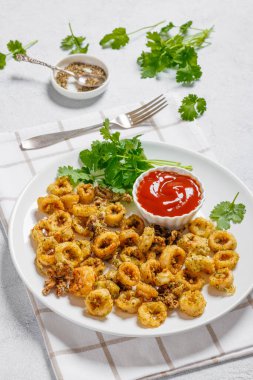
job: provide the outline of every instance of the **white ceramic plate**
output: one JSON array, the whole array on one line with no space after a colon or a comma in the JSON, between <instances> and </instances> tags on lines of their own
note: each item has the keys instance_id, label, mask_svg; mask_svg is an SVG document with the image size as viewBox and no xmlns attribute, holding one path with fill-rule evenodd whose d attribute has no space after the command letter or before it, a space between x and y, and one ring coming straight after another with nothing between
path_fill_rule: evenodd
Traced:
<instances>
[{"instance_id":1,"label":"white ceramic plate","mask_svg":"<svg viewBox=\"0 0 253 380\"><path fill-rule=\"evenodd\" d=\"M44 280L37 272L34 265L35 254L30 239L30 231L36 222L37 198L45 193L48 184L54 181L58 166L67 165L78 166L78 152L74 151L52 164L36 176L24 189L17 202L11 218L9 233L9 245L14 264L21 278L34 295L49 308L63 317L77 324L90 329L106 333L127 336L137 336L142 337L167 335L186 331L208 323L221 316L236 306L252 289L253 281L253 236L252 231L253 197L249 190L238 178L225 168L197 153L163 143L142 142L146 153L149 158L169 159L192 165L194 169L193 173L201 179L206 192L206 200L201 210L201 214L207 217L214 205L223 200L232 200L236 193L240 192L238 201L242 202L246 205L247 211L245 218L242 224L232 226L231 231L236 237L238 242L237 250L240 255L240 260L234 273L236 289L234 296L226 297L217 294L213 296L206 285L203 291L207 304L205 312L201 317L193 319L185 317L174 311L158 329L147 329L138 325L136 316L130 316L126 314L117 314L113 312L103 321L86 316L84 311L82 299L76 301L70 297L57 298L54 294L44 297L41 292Z\"/></svg>"}]
</instances>

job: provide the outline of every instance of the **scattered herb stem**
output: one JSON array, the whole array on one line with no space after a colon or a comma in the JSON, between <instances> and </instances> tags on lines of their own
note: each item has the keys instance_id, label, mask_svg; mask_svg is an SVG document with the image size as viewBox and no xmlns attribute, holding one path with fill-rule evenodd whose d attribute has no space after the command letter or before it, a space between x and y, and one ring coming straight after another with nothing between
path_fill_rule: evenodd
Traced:
<instances>
[{"instance_id":1,"label":"scattered herb stem","mask_svg":"<svg viewBox=\"0 0 253 380\"><path fill-rule=\"evenodd\" d=\"M143 27L132 32L128 33L128 35L131 35L143 30L150 29L152 29L158 26L166 21L167 20L164 20L162 21L150 26Z\"/></svg>"}]
</instances>

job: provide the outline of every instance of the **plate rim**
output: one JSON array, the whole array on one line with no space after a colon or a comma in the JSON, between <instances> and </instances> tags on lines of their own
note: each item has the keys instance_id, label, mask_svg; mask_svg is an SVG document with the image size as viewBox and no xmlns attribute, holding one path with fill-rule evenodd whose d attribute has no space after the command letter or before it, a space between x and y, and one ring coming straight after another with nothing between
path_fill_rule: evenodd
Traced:
<instances>
[{"instance_id":1,"label":"plate rim","mask_svg":"<svg viewBox=\"0 0 253 380\"><path fill-rule=\"evenodd\" d=\"M35 294L30 284L26 280L25 276L21 270L15 256L15 248L13 245L13 226L20 203L26 191L30 186L40 175L48 170L52 164L48 164L41 170L28 182L20 193L11 214L10 221L8 227L8 243L12 261L17 272L22 281L35 298L39 300L44 305L61 317L77 325L90 330L112 335L126 337L135 337L144 338L166 336L188 332L211 323L220 318L236 307L251 291L253 288L253 277L251 286L249 286L241 296L233 305L228 307L217 315L201 322L196 326L190 326L179 331L159 332L155 329L148 329L149 333L148 335L144 335L140 329L140 333L132 333L124 332L120 333L113 331L109 331L103 328L101 323L101 328L96 328L96 330L91 326L85 324L85 318L83 323L79 322L69 316L64 314L56 308L48 304L46 297L41 294ZM222 170L228 174L242 186L247 192L251 199L253 205L253 194L246 184L244 184L242 180L228 168L212 159L190 149L164 142L154 142L146 140L142 140L143 145L160 146L165 146L169 148L177 149L179 151L188 153ZM54 163L61 161L75 153L79 154L81 148L77 148L61 156L62 157L55 160ZM90 144L86 144L83 149L90 146Z\"/></svg>"}]
</instances>

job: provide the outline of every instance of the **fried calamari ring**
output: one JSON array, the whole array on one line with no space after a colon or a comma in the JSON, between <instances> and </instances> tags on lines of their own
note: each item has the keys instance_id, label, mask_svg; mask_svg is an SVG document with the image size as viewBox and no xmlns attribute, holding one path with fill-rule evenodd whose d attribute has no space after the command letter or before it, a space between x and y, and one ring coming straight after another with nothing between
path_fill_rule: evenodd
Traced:
<instances>
[{"instance_id":1,"label":"fried calamari ring","mask_svg":"<svg viewBox=\"0 0 253 380\"><path fill-rule=\"evenodd\" d=\"M232 271L227 268L223 268L219 269L209 277L209 282L210 286L214 287L218 290L220 291L224 291L228 294L232 295L234 293L235 289L233 285L233 281L234 279Z\"/></svg>"},{"instance_id":2,"label":"fried calamari ring","mask_svg":"<svg viewBox=\"0 0 253 380\"><path fill-rule=\"evenodd\" d=\"M47 189L48 193L51 193L57 196L61 196L72 192L73 188L69 181L68 177L64 176L65 177L61 177L57 178L55 182L49 185Z\"/></svg>"},{"instance_id":3,"label":"fried calamari ring","mask_svg":"<svg viewBox=\"0 0 253 380\"><path fill-rule=\"evenodd\" d=\"M39 243L43 238L51 236L51 226L47 219L41 219L33 228L31 231L31 235L33 239L36 243Z\"/></svg>"},{"instance_id":4,"label":"fried calamari ring","mask_svg":"<svg viewBox=\"0 0 253 380\"><path fill-rule=\"evenodd\" d=\"M88 217L80 217L74 216L72 220L72 226L75 232L82 236L86 237L90 237L92 234L92 233L87 227L87 225Z\"/></svg>"},{"instance_id":5,"label":"fried calamari ring","mask_svg":"<svg viewBox=\"0 0 253 380\"><path fill-rule=\"evenodd\" d=\"M68 241L73 239L74 234L72 228L71 229L72 223L72 219L69 213L60 210L55 212L48 218L48 221L51 227L51 233L55 238L58 242L63 242Z\"/></svg>"},{"instance_id":6,"label":"fried calamari ring","mask_svg":"<svg viewBox=\"0 0 253 380\"><path fill-rule=\"evenodd\" d=\"M137 313L138 309L142 302L142 300L136 296L135 292L131 290L126 290L128 291L122 291L119 296L115 301L116 306L120 309L131 314L133 314Z\"/></svg>"},{"instance_id":7,"label":"fried calamari ring","mask_svg":"<svg viewBox=\"0 0 253 380\"><path fill-rule=\"evenodd\" d=\"M186 253L191 254L196 254L206 256L210 254L210 249L208 245L208 240L205 238L195 235L191 233L188 233L184 235L178 240L177 245L183 249Z\"/></svg>"},{"instance_id":8,"label":"fried calamari ring","mask_svg":"<svg viewBox=\"0 0 253 380\"><path fill-rule=\"evenodd\" d=\"M138 320L143 326L152 328L155 327L159 327L165 320L167 316L167 309L164 303L160 301L156 301L158 302L145 302L139 307L138 312Z\"/></svg>"},{"instance_id":9,"label":"fried calamari ring","mask_svg":"<svg viewBox=\"0 0 253 380\"><path fill-rule=\"evenodd\" d=\"M158 295L158 291L152 286L148 284L141 282L139 282L136 287L136 294L137 296L146 300L150 300L157 297Z\"/></svg>"},{"instance_id":10,"label":"fried calamari ring","mask_svg":"<svg viewBox=\"0 0 253 380\"><path fill-rule=\"evenodd\" d=\"M205 280L198 274L187 271L189 270L184 269L180 271L179 271L176 276L176 279L180 281L184 284L186 290L201 290L203 287L205 283Z\"/></svg>"},{"instance_id":11,"label":"fried calamari ring","mask_svg":"<svg viewBox=\"0 0 253 380\"><path fill-rule=\"evenodd\" d=\"M78 204L73 205L72 211L75 216L82 217L89 217L93 215L97 214L98 210L98 209L95 205L91 205L83 204L78 203Z\"/></svg>"},{"instance_id":12,"label":"fried calamari ring","mask_svg":"<svg viewBox=\"0 0 253 380\"><path fill-rule=\"evenodd\" d=\"M214 266L214 262L212 258L205 256L192 254L191 256L187 256L186 260L185 261L185 266L190 272L194 273L198 273L202 271L208 274L212 274L215 270Z\"/></svg>"},{"instance_id":13,"label":"fried calamari ring","mask_svg":"<svg viewBox=\"0 0 253 380\"><path fill-rule=\"evenodd\" d=\"M88 258L91 254L91 243L87 240L75 240L75 242L79 247L81 250L83 255L82 260L84 260Z\"/></svg>"},{"instance_id":14,"label":"fried calamari ring","mask_svg":"<svg viewBox=\"0 0 253 380\"><path fill-rule=\"evenodd\" d=\"M105 317L112 311L113 305L113 301L109 292L108 289L95 289L97 290L92 290L88 295L85 300L85 303L87 310L88 313L94 316L101 317Z\"/></svg>"},{"instance_id":15,"label":"fried calamari ring","mask_svg":"<svg viewBox=\"0 0 253 380\"><path fill-rule=\"evenodd\" d=\"M79 195L80 203L85 204L89 204L93 202L95 195L95 190L92 184L87 184L81 183L77 186L76 191L77 189L77 194Z\"/></svg>"},{"instance_id":16,"label":"fried calamari ring","mask_svg":"<svg viewBox=\"0 0 253 380\"><path fill-rule=\"evenodd\" d=\"M209 238L210 234L213 232L214 228L214 224L210 221L202 217L198 217L190 222L188 228L191 233L198 236L206 238Z\"/></svg>"},{"instance_id":17,"label":"fried calamari ring","mask_svg":"<svg viewBox=\"0 0 253 380\"><path fill-rule=\"evenodd\" d=\"M175 277L174 274L171 273L170 270L167 269L163 269L163 271L158 273L157 274L155 278L155 285L158 286L168 285L170 283L175 281Z\"/></svg>"},{"instance_id":18,"label":"fried calamari ring","mask_svg":"<svg viewBox=\"0 0 253 380\"><path fill-rule=\"evenodd\" d=\"M179 306L180 310L189 316L193 317L197 317L203 314L206 304L205 298L199 290L195 290L193 291L189 290L189 291L183 293L179 300Z\"/></svg>"},{"instance_id":19,"label":"fried calamari ring","mask_svg":"<svg viewBox=\"0 0 253 380\"><path fill-rule=\"evenodd\" d=\"M139 241L139 235L132 229L128 229L126 230L122 230L119 235L119 238L121 247L128 246L137 246Z\"/></svg>"},{"instance_id":20,"label":"fried calamari ring","mask_svg":"<svg viewBox=\"0 0 253 380\"><path fill-rule=\"evenodd\" d=\"M101 259L92 257L90 257L86 259L79 265L82 266L91 266L94 270L96 274L97 275L101 275L103 272L105 268L105 264Z\"/></svg>"},{"instance_id":21,"label":"fried calamari ring","mask_svg":"<svg viewBox=\"0 0 253 380\"><path fill-rule=\"evenodd\" d=\"M86 297L91 291L95 282L95 273L92 267L88 266L84 266L76 268L73 271L73 279L71 282L70 289L69 287L69 292L76 296L81 297Z\"/></svg>"},{"instance_id":22,"label":"fried calamari ring","mask_svg":"<svg viewBox=\"0 0 253 380\"><path fill-rule=\"evenodd\" d=\"M102 259L107 259L113 256L120 244L118 235L114 232L110 231L106 231L104 232L103 232L94 239L92 246L92 250L96 256Z\"/></svg>"},{"instance_id":23,"label":"fried calamari ring","mask_svg":"<svg viewBox=\"0 0 253 380\"><path fill-rule=\"evenodd\" d=\"M215 252L219 251L234 250L235 250L237 245L237 243L235 237L230 233L226 231L215 230L210 236L208 241L210 249Z\"/></svg>"},{"instance_id":24,"label":"fried calamari ring","mask_svg":"<svg viewBox=\"0 0 253 380\"><path fill-rule=\"evenodd\" d=\"M159 271L160 273L161 268L160 264L157 260L153 259L150 259L141 265L140 269L141 277L142 281L146 283L155 285L156 283L156 276Z\"/></svg>"},{"instance_id":25,"label":"fried calamari ring","mask_svg":"<svg viewBox=\"0 0 253 380\"><path fill-rule=\"evenodd\" d=\"M65 242L72 241L74 237L74 233L72 229L73 228L63 228L61 229L56 229L51 232L52 236L60 243Z\"/></svg>"},{"instance_id":26,"label":"fried calamari ring","mask_svg":"<svg viewBox=\"0 0 253 380\"><path fill-rule=\"evenodd\" d=\"M160 264L163 269L169 269L172 274L176 274L182 267L184 263L186 256L186 255L185 251L181 248L175 245L170 245L165 248L162 253L159 259Z\"/></svg>"},{"instance_id":27,"label":"fried calamari ring","mask_svg":"<svg viewBox=\"0 0 253 380\"><path fill-rule=\"evenodd\" d=\"M145 225L143 219L137 215L136 214L132 214L127 218L123 219L121 226L122 231L123 230L128 229L132 229L138 233L140 236L143 233Z\"/></svg>"},{"instance_id":28,"label":"fried calamari ring","mask_svg":"<svg viewBox=\"0 0 253 380\"><path fill-rule=\"evenodd\" d=\"M134 257L141 261L145 259L145 258L144 254L140 252L138 247L136 246L126 246L122 249L121 254L126 255L132 257Z\"/></svg>"},{"instance_id":29,"label":"fried calamari ring","mask_svg":"<svg viewBox=\"0 0 253 380\"><path fill-rule=\"evenodd\" d=\"M120 291L120 287L114 282L110 280L106 280L100 280L96 281L94 285L94 289L108 289L113 299L117 298L119 295Z\"/></svg>"},{"instance_id":30,"label":"fried calamari ring","mask_svg":"<svg viewBox=\"0 0 253 380\"><path fill-rule=\"evenodd\" d=\"M138 259L136 257L125 254L121 252L119 256L121 261L123 262L121 263L127 262L135 264L137 267L141 267L140 266L142 262Z\"/></svg>"},{"instance_id":31,"label":"fried calamari ring","mask_svg":"<svg viewBox=\"0 0 253 380\"><path fill-rule=\"evenodd\" d=\"M165 248L166 247L165 238L160 236L155 236L152 244L149 250L148 255L150 254L154 254L155 256L161 254L162 252Z\"/></svg>"},{"instance_id":32,"label":"fried calamari ring","mask_svg":"<svg viewBox=\"0 0 253 380\"><path fill-rule=\"evenodd\" d=\"M117 202L118 203L113 203L106 206L105 209L105 217L104 219L106 224L110 227L118 227L120 224L126 212L126 210L124 206L121 203Z\"/></svg>"},{"instance_id":33,"label":"fried calamari ring","mask_svg":"<svg viewBox=\"0 0 253 380\"><path fill-rule=\"evenodd\" d=\"M108 270L105 274L105 278L112 281L116 283L117 281L117 270L113 269Z\"/></svg>"},{"instance_id":34,"label":"fried calamari ring","mask_svg":"<svg viewBox=\"0 0 253 380\"><path fill-rule=\"evenodd\" d=\"M59 211L55 211L48 219L48 221L51 225L52 230L63 230L67 228L70 228L72 224L72 220L71 215L67 212L60 210Z\"/></svg>"},{"instance_id":35,"label":"fried calamari ring","mask_svg":"<svg viewBox=\"0 0 253 380\"><path fill-rule=\"evenodd\" d=\"M55 248L58 243L57 242L53 237L46 237L40 239L36 252L36 257L35 262L37 267L42 273L43 274L47 274L47 272L48 268L53 266L56 264L55 253Z\"/></svg>"},{"instance_id":36,"label":"fried calamari ring","mask_svg":"<svg viewBox=\"0 0 253 380\"><path fill-rule=\"evenodd\" d=\"M128 286L135 286L140 280L140 273L139 269L135 264L128 262L124 262L119 266L117 276L117 280L122 284Z\"/></svg>"},{"instance_id":37,"label":"fried calamari ring","mask_svg":"<svg viewBox=\"0 0 253 380\"><path fill-rule=\"evenodd\" d=\"M70 213L72 213L73 206L79 203L79 198L78 194L73 193L69 193L64 195L60 198L64 206L64 209Z\"/></svg>"},{"instance_id":38,"label":"fried calamari ring","mask_svg":"<svg viewBox=\"0 0 253 380\"><path fill-rule=\"evenodd\" d=\"M154 240L155 235L153 227L145 227L143 233L140 237L138 245L139 250L143 253L144 253L148 252L151 247Z\"/></svg>"},{"instance_id":39,"label":"fried calamari ring","mask_svg":"<svg viewBox=\"0 0 253 380\"><path fill-rule=\"evenodd\" d=\"M55 257L58 264L66 264L71 267L77 267L83 259L83 253L79 246L74 242L65 242L57 245L55 249Z\"/></svg>"},{"instance_id":40,"label":"fried calamari ring","mask_svg":"<svg viewBox=\"0 0 253 380\"><path fill-rule=\"evenodd\" d=\"M218 252L214 254L213 258L215 267L216 269L227 268L231 270L233 270L235 267L239 259L239 254L236 252L232 250L225 250L223 251L218 251Z\"/></svg>"},{"instance_id":41,"label":"fried calamari ring","mask_svg":"<svg viewBox=\"0 0 253 380\"><path fill-rule=\"evenodd\" d=\"M58 210L64 210L64 206L61 200L58 196L52 194L44 197L40 197L37 199L38 209L40 212L48 214L51 214Z\"/></svg>"}]
</instances>

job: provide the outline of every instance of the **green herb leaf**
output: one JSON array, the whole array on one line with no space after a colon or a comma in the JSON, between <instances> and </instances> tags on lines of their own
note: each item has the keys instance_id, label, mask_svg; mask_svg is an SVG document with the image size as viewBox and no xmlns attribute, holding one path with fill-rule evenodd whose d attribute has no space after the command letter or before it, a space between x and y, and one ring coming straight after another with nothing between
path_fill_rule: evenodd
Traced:
<instances>
[{"instance_id":1,"label":"green herb leaf","mask_svg":"<svg viewBox=\"0 0 253 380\"><path fill-rule=\"evenodd\" d=\"M201 67L198 65L196 65L192 66L188 64L184 67L182 67L177 70L176 77L176 81L180 83L191 83L199 79L202 75Z\"/></svg>"},{"instance_id":2,"label":"green herb leaf","mask_svg":"<svg viewBox=\"0 0 253 380\"><path fill-rule=\"evenodd\" d=\"M115 192L132 192L133 183L140 174L148 169L161 164L160 162L149 160L146 157L140 139L139 135L129 139L120 139L120 132L111 133L110 128L110 123L109 119L105 119L103 126L100 131L104 141L97 140L93 142L90 149L86 149L80 152L79 157L83 165L82 169L75 169L70 166L61 167L58 171L58 176L68 176L73 184L77 184L80 182L90 182L96 185L104 186L110 188ZM178 162L162 161L163 166L167 164L182 167L186 167ZM186 168L191 170L191 167L187 166Z\"/></svg>"},{"instance_id":3,"label":"green herb leaf","mask_svg":"<svg viewBox=\"0 0 253 380\"><path fill-rule=\"evenodd\" d=\"M84 170L80 169L75 169L71 166L64 166L58 168L58 172L57 177L66 176L70 179L71 182L74 186L81 182L91 182L91 178L90 174L86 173Z\"/></svg>"},{"instance_id":4,"label":"green herb leaf","mask_svg":"<svg viewBox=\"0 0 253 380\"><path fill-rule=\"evenodd\" d=\"M107 34L101 39L99 43L103 48L110 47L113 49L119 49L124 46L129 42L129 37L126 32L126 29L122 27L117 27L119 28L115 28L111 33Z\"/></svg>"},{"instance_id":5,"label":"green herb leaf","mask_svg":"<svg viewBox=\"0 0 253 380\"><path fill-rule=\"evenodd\" d=\"M194 94L189 94L189 95L183 98L181 105L178 111L181 115L181 119L188 121L192 121L198 117L203 114L206 109L206 102L204 98L198 98L198 96Z\"/></svg>"},{"instance_id":6,"label":"green herb leaf","mask_svg":"<svg viewBox=\"0 0 253 380\"><path fill-rule=\"evenodd\" d=\"M180 26L178 33L172 36L168 33L172 28L176 28L173 23L170 23L158 32L147 32L146 36L147 40L146 46L151 50L147 51L143 51L136 61L140 67L142 78L147 78L156 77L159 73L168 71L169 69L173 69L177 70L176 77L177 82L182 83L191 83L197 80L201 77L202 73L200 66L198 64L198 59L197 50L210 43L207 40L212 32L212 28L201 30L194 34L188 34L189 29L191 29L192 21L188 21L188 22Z\"/></svg>"},{"instance_id":7,"label":"green herb leaf","mask_svg":"<svg viewBox=\"0 0 253 380\"><path fill-rule=\"evenodd\" d=\"M231 224L231 222L236 223L240 223L243 221L245 213L246 213L246 209L245 205L241 203L235 205L235 201L239 194L238 192L232 202L226 201L224 201L216 205L213 209L210 214L210 218L217 223L217 229L224 230L226 230L230 228Z\"/></svg>"},{"instance_id":8,"label":"green herb leaf","mask_svg":"<svg viewBox=\"0 0 253 380\"><path fill-rule=\"evenodd\" d=\"M26 54L27 49L28 49L39 41L36 40L32 41L26 45L24 47L23 45L20 41L16 40L10 40L7 45L7 46L9 53L5 54L0 52L0 70L4 69L5 65L6 67L7 57L10 56L16 60L16 55L19 54Z\"/></svg>"},{"instance_id":9,"label":"green herb leaf","mask_svg":"<svg viewBox=\"0 0 253 380\"><path fill-rule=\"evenodd\" d=\"M171 22L170 21L167 25L161 28L159 34L161 35L159 36L166 37L164 36L168 37L168 35L169 31L175 27L175 25Z\"/></svg>"},{"instance_id":10,"label":"green herb leaf","mask_svg":"<svg viewBox=\"0 0 253 380\"><path fill-rule=\"evenodd\" d=\"M4 67L6 66L6 55L2 53L0 53L0 68L1 70L5 68Z\"/></svg>"},{"instance_id":11,"label":"green herb leaf","mask_svg":"<svg viewBox=\"0 0 253 380\"><path fill-rule=\"evenodd\" d=\"M180 33L185 34L183 35L187 34L187 33L193 22L191 21L189 21L181 25L179 29Z\"/></svg>"},{"instance_id":12,"label":"green herb leaf","mask_svg":"<svg viewBox=\"0 0 253 380\"><path fill-rule=\"evenodd\" d=\"M88 50L89 46L89 44L83 45L83 44L86 39L86 37L82 36L75 36L72 29L71 25L69 22L69 27L71 34L71 35L66 36L61 42L61 48L64 50L70 50L69 54L86 54Z\"/></svg>"},{"instance_id":13,"label":"green herb leaf","mask_svg":"<svg viewBox=\"0 0 253 380\"><path fill-rule=\"evenodd\" d=\"M12 53L13 58L16 59L16 55L19 54L26 54L26 50L23 46L21 42L17 40L14 41L12 40L11 39L7 45L7 47L10 53Z\"/></svg>"}]
</instances>

